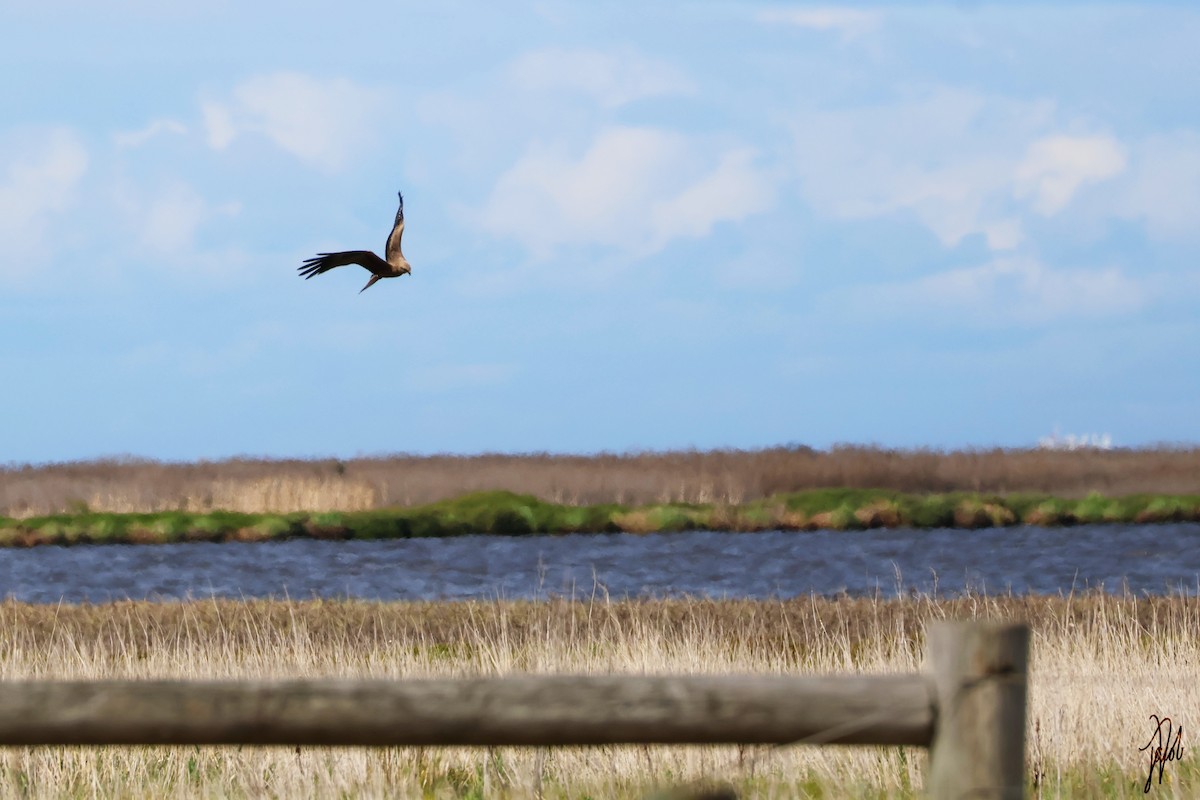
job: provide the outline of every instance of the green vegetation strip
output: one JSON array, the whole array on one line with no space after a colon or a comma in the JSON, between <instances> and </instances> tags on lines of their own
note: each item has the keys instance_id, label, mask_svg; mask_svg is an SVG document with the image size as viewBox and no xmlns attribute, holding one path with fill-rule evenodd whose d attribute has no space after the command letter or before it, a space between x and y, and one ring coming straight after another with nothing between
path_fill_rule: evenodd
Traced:
<instances>
[{"instance_id":1,"label":"green vegetation strip","mask_svg":"<svg viewBox=\"0 0 1200 800\"><path fill-rule=\"evenodd\" d=\"M378 539L451 536L478 533L509 535L580 532L649 532L700 530L756 531L765 530L857 530L885 527L977 529L1025 524L1047 526L1106 523L1151 523L1200 521L1200 495L1133 495L1113 498L1093 493L1081 499L1064 499L1042 494L985 495L966 493L917 495L884 490L828 489L778 495L741 505L663 504L630 508L614 504L587 506L560 505L508 492L482 492L423 506L355 512L271 514L158 512L141 514L75 513L23 519L0 518L0 546L67 545L89 543L161 543L185 541L261 541L300 537L332 539Z\"/></svg>"}]
</instances>

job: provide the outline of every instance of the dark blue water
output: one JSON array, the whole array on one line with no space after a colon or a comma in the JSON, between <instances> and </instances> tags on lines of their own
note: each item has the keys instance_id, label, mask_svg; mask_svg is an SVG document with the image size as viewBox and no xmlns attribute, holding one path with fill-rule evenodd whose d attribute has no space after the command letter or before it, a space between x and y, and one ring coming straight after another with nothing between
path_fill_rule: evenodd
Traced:
<instances>
[{"instance_id":1,"label":"dark blue water","mask_svg":"<svg viewBox=\"0 0 1200 800\"><path fill-rule=\"evenodd\" d=\"M611 597L695 595L761 598L817 594L886 595L914 591L956 594L966 590L993 593L1054 593L1100 587L1113 592L1196 594L1200 581L1200 523L1150 526L1084 526L1062 529L1024 527L978 531L944 530L921 531L713 533L582 535L510 537L484 536L413 540L345 542L298 540L274 543L248 543L54 547L0 550L0 596L38 603L211 597L352 597L383 600L407 599L540 598L555 595L582 597L605 592Z\"/></svg>"}]
</instances>

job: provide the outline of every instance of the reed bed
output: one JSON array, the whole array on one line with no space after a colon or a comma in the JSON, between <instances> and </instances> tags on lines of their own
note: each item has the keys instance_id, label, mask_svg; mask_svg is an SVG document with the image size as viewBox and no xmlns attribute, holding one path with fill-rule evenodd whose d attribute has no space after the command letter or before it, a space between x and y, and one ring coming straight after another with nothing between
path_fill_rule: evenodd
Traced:
<instances>
[{"instance_id":1,"label":"reed bed","mask_svg":"<svg viewBox=\"0 0 1200 800\"><path fill-rule=\"evenodd\" d=\"M116 513L219 510L248 513L307 511L352 511L426 504L480 491L505 490L565 505L690 503L736 506L778 494L823 488L870 488L922 494L953 492L995 493L1034 492L1075 499L1094 492L1106 495L1200 493L1200 448L1164 447L1133 450L1094 450L997 449L946 451L843 446L824 451L794 446L754 450L687 451L589 455L505 454L365 457L346 460L277 460L244 458L188 464L122 459L42 465L10 465L0 469L0 516L20 518L86 510Z\"/></svg>"},{"instance_id":2,"label":"reed bed","mask_svg":"<svg viewBox=\"0 0 1200 800\"><path fill-rule=\"evenodd\" d=\"M1140 597L1092 594L1071 597L907 596L892 600L801 598L783 601L658 600L611 602L601 596L580 601L432 603L232 601L55 606L0 603L0 678L9 679L374 677L387 678L545 673L884 673L920 670L925 623L942 618L1025 620L1033 626L1029 727L1031 797L1140 797L1150 763L1139 749L1151 736L1150 714L1169 715L1189 728L1200 715L1200 601L1193 597ZM9 749L0 759L0 793L26 797L638 797L707 785L728 785L744 797L913 797L921 791L925 756L921 749L788 746L783 748L625 747L544 750L502 749L74 748ZM1200 797L1200 765L1185 741L1185 762L1172 762L1151 795L1170 798Z\"/></svg>"}]
</instances>

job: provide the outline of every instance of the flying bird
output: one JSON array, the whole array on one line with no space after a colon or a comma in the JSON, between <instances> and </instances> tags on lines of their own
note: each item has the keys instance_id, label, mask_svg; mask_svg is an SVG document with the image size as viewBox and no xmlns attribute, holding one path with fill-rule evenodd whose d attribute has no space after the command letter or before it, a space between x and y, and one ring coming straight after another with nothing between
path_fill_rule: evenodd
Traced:
<instances>
[{"instance_id":1,"label":"flying bird","mask_svg":"<svg viewBox=\"0 0 1200 800\"><path fill-rule=\"evenodd\" d=\"M381 258L373 252L364 250L321 253L314 257L306 259L299 272L307 279L335 268L351 264L356 264L363 267L373 274L360 293L364 291L381 278L392 278L411 273L410 265L401 252L401 241L404 230L404 203L402 194L398 192L399 206L392 230L387 239L385 247L385 258Z\"/></svg>"}]
</instances>

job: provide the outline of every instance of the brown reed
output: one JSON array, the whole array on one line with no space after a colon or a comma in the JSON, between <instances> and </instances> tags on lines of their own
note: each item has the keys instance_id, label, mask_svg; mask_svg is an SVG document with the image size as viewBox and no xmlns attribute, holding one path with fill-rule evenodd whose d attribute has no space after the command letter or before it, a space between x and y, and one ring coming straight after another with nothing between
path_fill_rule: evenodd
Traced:
<instances>
[{"instance_id":1,"label":"brown reed","mask_svg":"<svg viewBox=\"0 0 1200 800\"><path fill-rule=\"evenodd\" d=\"M893 600L800 598L786 601L699 600L422 603L231 601L45 606L0 602L0 679L367 677L383 678L530 673L883 673L921 670L924 625L945 618L1026 620L1033 629L1029 708L1029 772L1032 797L1139 797L1149 762L1138 749L1151 734L1150 713L1173 715L1190 727L1200 707L1200 601L1192 597L1149 598L1090 594L1071 597L904 597ZM917 749L859 747L712 748L478 749L127 748L30 748L9 751L0 761L0 793L28 797L480 797L487 785L494 797L637 797L678 784L727 783L747 797L914 797L921 789L924 757ZM1160 798L1198 797L1200 769L1189 750L1189 761L1167 765L1167 780L1153 791Z\"/></svg>"},{"instance_id":2,"label":"brown reed","mask_svg":"<svg viewBox=\"0 0 1200 800\"><path fill-rule=\"evenodd\" d=\"M804 447L582 455L505 454L367 457L345 460L277 460L244 458L183 464L125 458L43 465L11 465L0 470L0 516L24 517L88 509L99 512L208 511L216 509L247 512L342 511L425 504L477 491L503 489L573 506L609 503L639 505L669 502L739 504L783 492L832 487L891 489L916 493L967 491L1001 494L1028 490L1074 499L1095 491L1108 496L1141 493L1200 494L1200 448L1163 447L1137 450L899 450L848 446L819 451Z\"/></svg>"}]
</instances>

